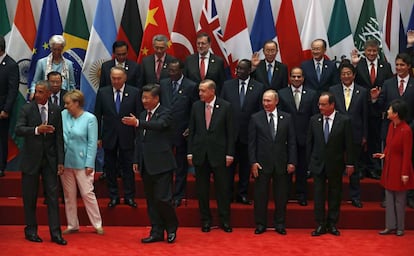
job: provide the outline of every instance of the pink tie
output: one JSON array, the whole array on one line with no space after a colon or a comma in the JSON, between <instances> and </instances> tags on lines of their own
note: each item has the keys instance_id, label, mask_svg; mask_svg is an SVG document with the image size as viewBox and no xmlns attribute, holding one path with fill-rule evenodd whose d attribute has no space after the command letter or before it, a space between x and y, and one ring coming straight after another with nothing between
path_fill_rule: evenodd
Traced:
<instances>
[{"instance_id":1,"label":"pink tie","mask_svg":"<svg viewBox=\"0 0 414 256\"><path fill-rule=\"evenodd\" d=\"M400 83L399 88L398 86L400 96L402 96L404 92L404 80L400 80Z\"/></svg>"},{"instance_id":2,"label":"pink tie","mask_svg":"<svg viewBox=\"0 0 414 256\"><path fill-rule=\"evenodd\" d=\"M200 62L200 74L201 80L204 80L205 76L205 64L204 59L207 57L202 56Z\"/></svg>"},{"instance_id":3,"label":"pink tie","mask_svg":"<svg viewBox=\"0 0 414 256\"><path fill-rule=\"evenodd\" d=\"M212 113L211 112L211 107L212 109L211 105L207 104L206 105L205 110L205 114L206 128L209 129L209 127L211 120Z\"/></svg>"}]
</instances>

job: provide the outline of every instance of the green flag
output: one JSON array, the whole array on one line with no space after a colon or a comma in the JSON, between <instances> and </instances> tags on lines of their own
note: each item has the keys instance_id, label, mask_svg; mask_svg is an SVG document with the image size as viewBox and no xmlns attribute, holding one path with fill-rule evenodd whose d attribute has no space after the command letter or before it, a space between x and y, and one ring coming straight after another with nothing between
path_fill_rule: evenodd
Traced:
<instances>
[{"instance_id":1,"label":"green flag","mask_svg":"<svg viewBox=\"0 0 414 256\"><path fill-rule=\"evenodd\" d=\"M0 35L4 36L5 37L11 30L7 9L5 2L5 0L0 0ZM7 40L6 41L7 43Z\"/></svg>"},{"instance_id":2,"label":"green flag","mask_svg":"<svg viewBox=\"0 0 414 256\"><path fill-rule=\"evenodd\" d=\"M362 55L364 48L364 44L367 39L374 39L378 41L380 45L380 52L379 54L382 59L383 57L382 47L381 40L381 35L379 29L379 24L376 15L375 6L373 0L364 0L360 15L355 32L354 37L354 42L355 46Z\"/></svg>"}]
</instances>

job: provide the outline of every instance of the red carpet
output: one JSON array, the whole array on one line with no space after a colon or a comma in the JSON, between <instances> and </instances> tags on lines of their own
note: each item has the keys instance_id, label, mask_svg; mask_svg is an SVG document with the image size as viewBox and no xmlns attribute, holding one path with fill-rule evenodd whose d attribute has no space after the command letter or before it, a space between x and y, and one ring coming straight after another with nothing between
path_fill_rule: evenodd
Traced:
<instances>
[{"instance_id":1,"label":"red carpet","mask_svg":"<svg viewBox=\"0 0 414 256\"><path fill-rule=\"evenodd\" d=\"M209 233L203 233L197 228L179 228L176 242L172 244L161 242L150 244L141 244L140 239L148 235L149 227L105 227L105 235L101 236L94 233L92 227L82 227L79 233L67 235L63 237L68 241L68 246L60 246L50 242L49 233L47 226L39 226L39 234L43 239L44 243L32 243L25 240L23 234L23 226L0 226L0 241L1 255L14 256L26 255L24 256L87 255L99 256L104 255L128 256L137 255L177 255L184 256L189 255L193 256L210 255L274 255L309 255L328 256L335 255L394 256L404 256L413 255L414 247L414 231L407 231L404 237L388 236L379 236L376 230L362 230L342 229L340 238L327 234L320 237L310 237L310 229L287 229L288 236L280 236L270 229L262 235L253 235L253 229L239 228L234 229L233 233L225 233L221 230L215 228Z\"/></svg>"}]
</instances>

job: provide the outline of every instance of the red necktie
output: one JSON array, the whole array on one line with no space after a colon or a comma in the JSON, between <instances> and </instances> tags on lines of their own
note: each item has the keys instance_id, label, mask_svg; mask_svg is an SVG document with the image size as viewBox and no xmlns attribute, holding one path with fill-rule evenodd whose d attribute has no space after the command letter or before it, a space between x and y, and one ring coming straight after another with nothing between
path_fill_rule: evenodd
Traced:
<instances>
[{"instance_id":1,"label":"red necktie","mask_svg":"<svg viewBox=\"0 0 414 256\"><path fill-rule=\"evenodd\" d=\"M371 85L374 85L376 77L375 64L373 63L371 63L370 77Z\"/></svg>"},{"instance_id":2,"label":"red necktie","mask_svg":"<svg viewBox=\"0 0 414 256\"><path fill-rule=\"evenodd\" d=\"M208 130L211 120L211 115L212 117L211 108L212 108L211 105L207 104L206 103L205 111L205 115L206 127Z\"/></svg>"},{"instance_id":3,"label":"red necktie","mask_svg":"<svg viewBox=\"0 0 414 256\"><path fill-rule=\"evenodd\" d=\"M150 111L148 111L147 114L147 121L150 121L152 116L152 112Z\"/></svg>"},{"instance_id":4,"label":"red necktie","mask_svg":"<svg viewBox=\"0 0 414 256\"><path fill-rule=\"evenodd\" d=\"M160 78L162 67L162 61L160 57L157 61L157 67L156 72L157 82L161 81L160 80Z\"/></svg>"},{"instance_id":5,"label":"red necktie","mask_svg":"<svg viewBox=\"0 0 414 256\"><path fill-rule=\"evenodd\" d=\"M207 57L202 56L200 62L200 74L201 80L204 80L205 76L205 64L204 59Z\"/></svg>"},{"instance_id":6,"label":"red necktie","mask_svg":"<svg viewBox=\"0 0 414 256\"><path fill-rule=\"evenodd\" d=\"M400 96L402 96L404 92L404 80L400 80L399 88L398 86Z\"/></svg>"}]
</instances>

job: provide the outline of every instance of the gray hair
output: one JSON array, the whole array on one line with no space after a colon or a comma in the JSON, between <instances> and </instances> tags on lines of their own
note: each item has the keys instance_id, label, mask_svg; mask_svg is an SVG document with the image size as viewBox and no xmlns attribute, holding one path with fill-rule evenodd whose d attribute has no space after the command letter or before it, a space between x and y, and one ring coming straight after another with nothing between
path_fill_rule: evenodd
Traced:
<instances>
[{"instance_id":1,"label":"gray hair","mask_svg":"<svg viewBox=\"0 0 414 256\"><path fill-rule=\"evenodd\" d=\"M168 36L166 36L162 34L158 34L154 36L152 40L152 44L154 45L156 41L160 41L164 42L166 46L168 45L168 41L169 41L167 37Z\"/></svg>"},{"instance_id":2,"label":"gray hair","mask_svg":"<svg viewBox=\"0 0 414 256\"><path fill-rule=\"evenodd\" d=\"M50 91L51 87L49 81L45 80L40 80L36 82L35 85L36 86L45 86L48 91Z\"/></svg>"},{"instance_id":3,"label":"gray hair","mask_svg":"<svg viewBox=\"0 0 414 256\"><path fill-rule=\"evenodd\" d=\"M66 42L63 36L61 35L53 35L49 40L49 46L51 47L55 44L63 45L64 48L66 46Z\"/></svg>"}]
</instances>

